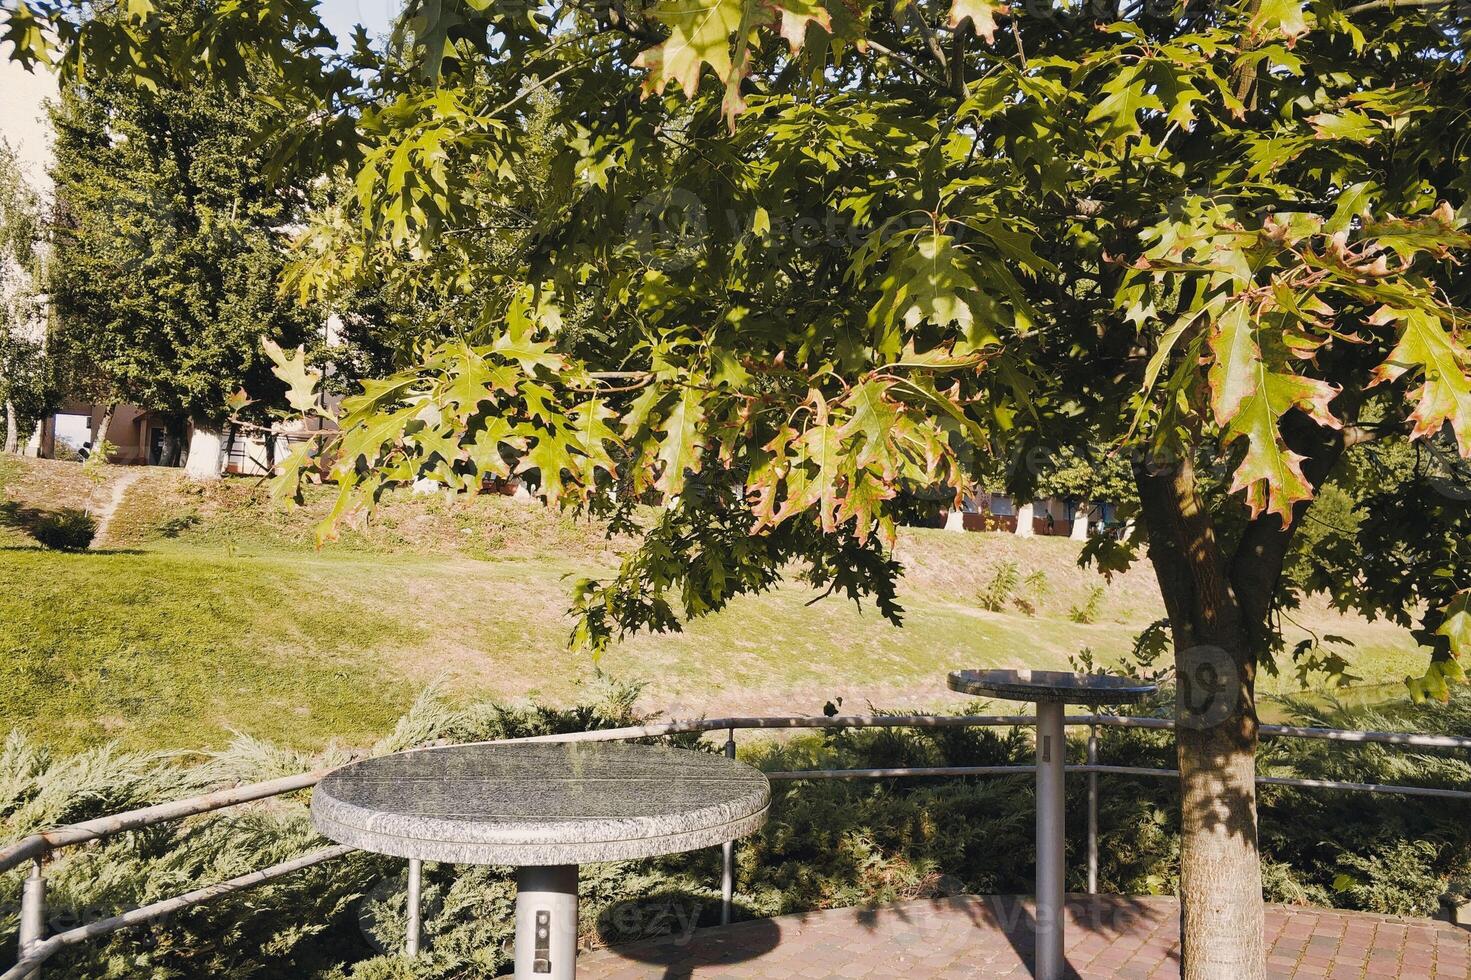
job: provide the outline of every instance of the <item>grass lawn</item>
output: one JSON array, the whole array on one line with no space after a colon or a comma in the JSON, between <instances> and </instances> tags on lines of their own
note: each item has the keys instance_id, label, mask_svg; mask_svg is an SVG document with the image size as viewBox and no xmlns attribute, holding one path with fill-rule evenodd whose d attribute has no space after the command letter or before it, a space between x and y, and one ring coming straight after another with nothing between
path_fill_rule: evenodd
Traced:
<instances>
[{"instance_id":1,"label":"grass lawn","mask_svg":"<svg viewBox=\"0 0 1471 980\"><path fill-rule=\"evenodd\" d=\"M841 696L847 709L956 705L943 682L950 668L986 665L1060 667L1085 646L1106 664L1127 653L1138 630L1162 614L1150 571L1142 566L1109 583L1075 565L1078 546L1066 540L908 530L900 537L906 626L897 630L868 608L833 598L808 606L813 592L797 583L741 601L677 634L637 637L612 649L599 665L566 650L567 574L609 569L616 549L591 527L516 501L485 497L459 505L437 498L397 499L372 526L361 526L319 553L307 543L318 500L303 512L285 513L263 505L260 488L242 479L199 488L173 471L151 470L129 486L97 549L77 555L43 551L16 529L0 529L0 729L19 728L67 749L114 738L132 747L202 748L222 745L235 730L310 749L333 739L357 745L386 730L425 685L439 683L452 697L570 702L598 682L597 668L623 681L645 681L644 706L681 715L816 711ZM1367 683L1397 682L1425 659L1402 630L1310 610L1297 617L1307 628L1353 637L1355 672ZM33 507L92 506L111 494L71 464L9 461L0 474L4 494ZM1034 618L1010 603L1002 613L981 610L975 598L1007 560L1024 575L1041 570L1049 583ZM1084 626L1067 615L1103 587L1097 622ZM1263 686L1297 689L1286 676Z\"/></svg>"}]
</instances>

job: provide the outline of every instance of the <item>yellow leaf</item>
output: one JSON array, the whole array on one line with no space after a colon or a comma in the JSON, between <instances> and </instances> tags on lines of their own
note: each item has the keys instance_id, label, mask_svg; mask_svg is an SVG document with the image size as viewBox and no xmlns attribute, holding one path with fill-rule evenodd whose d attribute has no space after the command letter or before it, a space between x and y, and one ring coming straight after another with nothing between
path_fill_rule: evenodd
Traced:
<instances>
[{"instance_id":1,"label":"yellow leaf","mask_svg":"<svg viewBox=\"0 0 1471 980\"><path fill-rule=\"evenodd\" d=\"M1007 5L989 0L954 0L948 19L948 26L953 29L959 28L966 20L970 20L977 35L984 38L988 43L994 42L997 28L996 15L1008 13Z\"/></svg>"}]
</instances>

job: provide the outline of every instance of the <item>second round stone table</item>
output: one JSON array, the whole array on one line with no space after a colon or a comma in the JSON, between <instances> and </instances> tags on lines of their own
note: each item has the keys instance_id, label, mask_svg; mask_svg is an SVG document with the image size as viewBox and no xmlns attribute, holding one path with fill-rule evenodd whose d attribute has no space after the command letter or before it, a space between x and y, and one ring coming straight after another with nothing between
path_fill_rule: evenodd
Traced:
<instances>
[{"instance_id":1,"label":"second round stone table","mask_svg":"<svg viewBox=\"0 0 1471 980\"><path fill-rule=\"evenodd\" d=\"M1138 702L1156 690L1155 685L1125 677L1057 671L992 669L953 671L947 679L950 690L1005 700L1030 701L1036 704L1036 920L1034 977L1038 980L1060 980L1064 975L1065 853L1065 763L1064 704L1100 705Z\"/></svg>"},{"instance_id":2,"label":"second round stone table","mask_svg":"<svg viewBox=\"0 0 1471 980\"><path fill-rule=\"evenodd\" d=\"M577 895L578 864L652 857L721 844L752 833L766 821L770 782L758 770L723 756L666 747L586 742L481 744L424 749L366 760L339 769L325 777L313 792L312 811L316 827L329 839L365 850L421 861L517 866L517 889L514 976L519 980L571 980L574 976L578 934Z\"/></svg>"}]
</instances>

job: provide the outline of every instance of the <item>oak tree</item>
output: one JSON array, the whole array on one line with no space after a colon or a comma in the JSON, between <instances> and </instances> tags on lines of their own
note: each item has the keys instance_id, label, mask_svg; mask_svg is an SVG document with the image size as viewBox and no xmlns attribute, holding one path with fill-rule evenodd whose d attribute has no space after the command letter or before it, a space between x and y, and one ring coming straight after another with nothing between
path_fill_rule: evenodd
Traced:
<instances>
[{"instance_id":1,"label":"oak tree","mask_svg":"<svg viewBox=\"0 0 1471 980\"><path fill-rule=\"evenodd\" d=\"M999 459L1104 446L1128 464L1141 509L1131 541L1097 540L1087 554L1107 570L1147 557L1157 572L1177 655L1184 974L1195 979L1264 975L1255 797L1256 673L1281 650L1277 612L1307 589L1328 590L1343 607L1417 621L1429 664L1415 691L1441 696L1471 644L1470 523L1454 461L1471 453L1464 255L1471 160L1457 134L1467 108L1466 12L1461 6L1348 0L1004 5L987 0L605 0L529 6L504 0L413 0L383 60L361 39L342 57L302 0L217 6L190 37L159 35L147 0L103 32L61 0L24 0L5 26L23 56L153 83L250 67L314 109L277 136L282 155L327 160L354 173L357 200L304 233L290 283L304 297L332 296L386 276L461 308L461 332L341 404L338 437L294 456L285 487L326 467L340 494L321 535L390 486L426 476L471 492L489 477L521 476L551 504L588 508L642 540L611 579L578 583L576 641L597 650L631 629L665 630L773 583L794 564L818 588L869 598L896 622L894 521L918 494L957 495ZM1313 494L1380 440L1410 440L1435 455L1312 576L1282 574ZM530 208L530 110L542 94L554 100L557 151ZM319 377L298 354L281 353L278 368L297 410L317 414ZM1023 497L1036 474L1008 466Z\"/></svg>"}]
</instances>

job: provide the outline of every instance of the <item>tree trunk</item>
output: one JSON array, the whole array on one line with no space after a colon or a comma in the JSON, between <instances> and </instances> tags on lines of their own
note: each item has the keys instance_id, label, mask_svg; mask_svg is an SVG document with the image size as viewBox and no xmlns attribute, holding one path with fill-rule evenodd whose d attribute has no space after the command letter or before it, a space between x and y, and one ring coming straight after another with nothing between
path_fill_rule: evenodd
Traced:
<instances>
[{"instance_id":1,"label":"tree trunk","mask_svg":"<svg viewBox=\"0 0 1471 980\"><path fill-rule=\"evenodd\" d=\"M1017 536L1030 537L1034 535L1033 516L1034 504L1030 502L1016 506L1016 527L1014 532Z\"/></svg>"},{"instance_id":2,"label":"tree trunk","mask_svg":"<svg viewBox=\"0 0 1471 980\"><path fill-rule=\"evenodd\" d=\"M164 427L159 462L160 466L173 467L178 466L180 447L180 440L172 422L167 422Z\"/></svg>"},{"instance_id":3,"label":"tree trunk","mask_svg":"<svg viewBox=\"0 0 1471 980\"><path fill-rule=\"evenodd\" d=\"M19 432L17 416L14 404L10 399L6 399L4 406L5 412L5 422L4 453L13 454L19 452Z\"/></svg>"},{"instance_id":4,"label":"tree trunk","mask_svg":"<svg viewBox=\"0 0 1471 980\"><path fill-rule=\"evenodd\" d=\"M98 423L93 443L94 452L100 453L104 452L104 445L107 441L111 426L118 403L110 400L107 404L103 414ZM110 460L104 459L104 463Z\"/></svg>"},{"instance_id":5,"label":"tree trunk","mask_svg":"<svg viewBox=\"0 0 1471 980\"><path fill-rule=\"evenodd\" d=\"M1088 537L1089 518L1091 509L1089 501L1081 501L1075 510L1075 514L1070 534L1071 539L1077 541L1087 541Z\"/></svg>"},{"instance_id":6,"label":"tree trunk","mask_svg":"<svg viewBox=\"0 0 1471 980\"><path fill-rule=\"evenodd\" d=\"M1254 702L1255 657L1209 513L1197 493L1192 464L1187 457L1158 472L1141 466L1136 474L1148 540L1148 549L1167 609L1176 648L1176 735L1181 795L1181 908L1182 976L1188 980L1259 980L1265 976L1264 914L1258 846L1255 776L1257 725Z\"/></svg>"},{"instance_id":7,"label":"tree trunk","mask_svg":"<svg viewBox=\"0 0 1471 980\"><path fill-rule=\"evenodd\" d=\"M1187 980L1242 980L1264 976L1264 912L1258 843L1255 781L1256 721L1235 711L1224 721L1199 729L1177 728L1182 810L1181 893L1183 976Z\"/></svg>"},{"instance_id":8,"label":"tree trunk","mask_svg":"<svg viewBox=\"0 0 1471 980\"><path fill-rule=\"evenodd\" d=\"M193 428L185 469L187 475L195 479L210 480L217 479L222 475L220 465L222 440L220 430L206 423L195 421Z\"/></svg>"}]
</instances>

